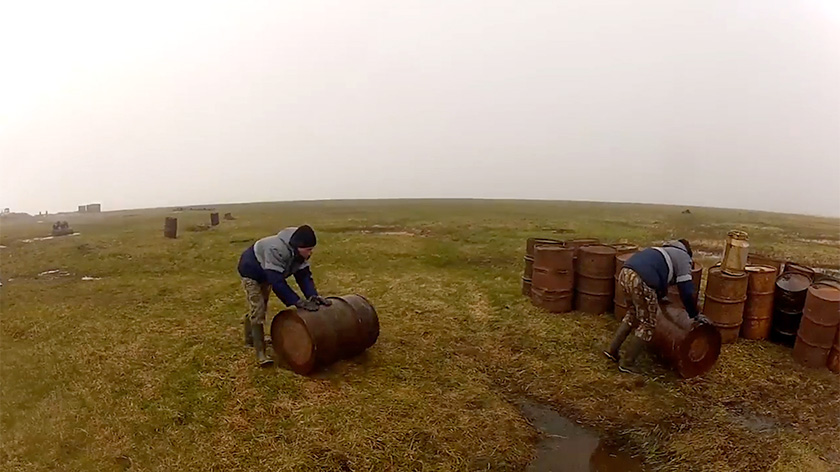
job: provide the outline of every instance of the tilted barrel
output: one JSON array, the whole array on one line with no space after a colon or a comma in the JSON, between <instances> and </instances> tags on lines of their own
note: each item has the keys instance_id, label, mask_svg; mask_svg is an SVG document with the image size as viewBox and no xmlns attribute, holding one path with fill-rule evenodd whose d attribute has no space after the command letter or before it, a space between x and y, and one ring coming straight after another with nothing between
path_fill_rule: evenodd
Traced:
<instances>
[{"instance_id":1,"label":"tilted barrel","mask_svg":"<svg viewBox=\"0 0 840 472\"><path fill-rule=\"evenodd\" d=\"M825 366L840 323L840 289L828 284L814 284L809 287L804 307L802 320L798 330L793 352L794 358L799 363L808 367L821 367Z\"/></svg>"},{"instance_id":2,"label":"tilted barrel","mask_svg":"<svg viewBox=\"0 0 840 472\"><path fill-rule=\"evenodd\" d=\"M616 250L610 246L600 245L591 245L580 248L576 264L575 293L575 303L576 309L587 313L598 314L604 313L610 310L613 302L615 279L614 280Z\"/></svg>"},{"instance_id":3,"label":"tilted barrel","mask_svg":"<svg viewBox=\"0 0 840 472\"><path fill-rule=\"evenodd\" d=\"M692 282L694 289L694 301L696 306L696 304L700 294L703 269L702 265L694 260L691 272ZM679 289L677 285L669 285L668 290L668 297L671 302L678 307L684 307L682 300L679 293Z\"/></svg>"},{"instance_id":4,"label":"tilted barrel","mask_svg":"<svg viewBox=\"0 0 840 472\"><path fill-rule=\"evenodd\" d=\"M712 368L718 359L721 348L721 337L719 331L713 326L697 319L690 319L685 309L671 304L662 303L658 311L655 329L652 337L651 344L656 353L661 357L684 378L689 378L704 374Z\"/></svg>"},{"instance_id":5,"label":"tilted barrel","mask_svg":"<svg viewBox=\"0 0 840 472\"><path fill-rule=\"evenodd\" d=\"M735 275L724 273L720 267L712 267L708 272L703 314L720 331L722 343L729 343L737 340L743 318L744 306L747 294L747 273Z\"/></svg>"},{"instance_id":6,"label":"tilted barrel","mask_svg":"<svg viewBox=\"0 0 840 472\"><path fill-rule=\"evenodd\" d=\"M773 322L771 330L771 340L790 346L794 345L797 332L799 328L808 288L812 281L806 276L800 273L786 272L777 278L774 296Z\"/></svg>"},{"instance_id":7,"label":"tilted barrel","mask_svg":"<svg viewBox=\"0 0 840 472\"><path fill-rule=\"evenodd\" d=\"M721 266L723 273L731 275L740 275L745 273L749 250L748 234L744 231L732 230L727 235Z\"/></svg>"},{"instance_id":8,"label":"tilted barrel","mask_svg":"<svg viewBox=\"0 0 840 472\"><path fill-rule=\"evenodd\" d=\"M282 310L273 319L271 325L271 337L274 350L282 356L294 372L301 374L307 374L317 368L329 365L338 360L347 358L360 354L375 343L379 334L379 321L374 307L361 295L348 295L341 297L328 297L332 302L332 306L322 306L315 312L291 309Z\"/></svg>"},{"instance_id":9,"label":"tilted barrel","mask_svg":"<svg viewBox=\"0 0 840 472\"><path fill-rule=\"evenodd\" d=\"M751 265L746 267L748 278L747 300L745 304L743 322L741 329L741 336L746 339L766 339L769 335L772 324L773 304L777 274L777 269L772 266Z\"/></svg>"},{"instance_id":10,"label":"tilted barrel","mask_svg":"<svg viewBox=\"0 0 840 472\"><path fill-rule=\"evenodd\" d=\"M535 245L535 250L531 296L532 304L555 313L571 311L574 282L574 249L555 245L539 245Z\"/></svg>"}]
</instances>

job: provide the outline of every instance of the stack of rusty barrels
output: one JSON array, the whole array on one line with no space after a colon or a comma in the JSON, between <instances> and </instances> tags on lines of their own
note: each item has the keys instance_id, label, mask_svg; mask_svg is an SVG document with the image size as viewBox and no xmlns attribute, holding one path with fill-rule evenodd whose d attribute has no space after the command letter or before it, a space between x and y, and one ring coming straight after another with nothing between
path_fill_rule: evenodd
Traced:
<instances>
[{"instance_id":1,"label":"stack of rusty barrels","mask_svg":"<svg viewBox=\"0 0 840 472\"><path fill-rule=\"evenodd\" d=\"M627 310L627 301L623 290L618 283L618 277L620 272L627 260L629 260L636 251L631 252L617 253L615 260L615 275L614 273L615 289L613 303L613 311L617 320L622 320L626 314ZM637 246L635 250L639 250Z\"/></svg>"},{"instance_id":2,"label":"stack of rusty barrels","mask_svg":"<svg viewBox=\"0 0 840 472\"><path fill-rule=\"evenodd\" d=\"M562 246L566 244L562 241L548 238L528 238L526 242L526 253L524 257L524 269L522 279L522 294L530 299L533 273L534 253L535 247L537 244L546 245L553 245Z\"/></svg>"},{"instance_id":3,"label":"stack of rusty barrels","mask_svg":"<svg viewBox=\"0 0 840 472\"><path fill-rule=\"evenodd\" d=\"M737 340L743 319L744 307L747 296L748 278L746 272L739 274L725 273L721 267L711 267L708 272L703 313L710 322L717 328L721 335L722 343L730 343Z\"/></svg>"},{"instance_id":4,"label":"stack of rusty barrels","mask_svg":"<svg viewBox=\"0 0 840 472\"><path fill-rule=\"evenodd\" d=\"M747 297L744 309L743 322L741 326L741 337L753 340L762 340L768 338L772 326L773 304L776 280L778 272L776 267L768 265L747 265L746 270L748 278L747 285Z\"/></svg>"},{"instance_id":5,"label":"stack of rusty barrels","mask_svg":"<svg viewBox=\"0 0 840 472\"><path fill-rule=\"evenodd\" d=\"M560 313L572 311L574 281L574 249L556 244L535 244L534 250L533 275L531 290L531 300L534 305L553 313Z\"/></svg>"},{"instance_id":6,"label":"stack of rusty barrels","mask_svg":"<svg viewBox=\"0 0 840 472\"><path fill-rule=\"evenodd\" d=\"M694 301L696 305L700 293L703 269L702 265L694 260L691 272L692 282L694 289ZM671 303L680 308L685 308L679 293L679 289L677 285L669 285L668 290L668 297Z\"/></svg>"},{"instance_id":7,"label":"stack of rusty barrels","mask_svg":"<svg viewBox=\"0 0 840 472\"><path fill-rule=\"evenodd\" d=\"M771 336L772 341L793 347L801 321L808 289L812 282L807 276L797 272L786 272L776 279L775 288L773 318Z\"/></svg>"},{"instance_id":8,"label":"stack of rusty barrels","mask_svg":"<svg viewBox=\"0 0 840 472\"><path fill-rule=\"evenodd\" d=\"M589 245L580 247L575 267L575 308L586 313L597 314L607 313L612 308L615 282L615 275L616 249L606 245Z\"/></svg>"},{"instance_id":9,"label":"stack of rusty barrels","mask_svg":"<svg viewBox=\"0 0 840 472\"><path fill-rule=\"evenodd\" d=\"M819 368L827 365L829 354L836 339L840 322L840 289L830 284L817 282L808 288L804 306L802 319L797 334L793 352L794 360L807 367Z\"/></svg>"}]
</instances>

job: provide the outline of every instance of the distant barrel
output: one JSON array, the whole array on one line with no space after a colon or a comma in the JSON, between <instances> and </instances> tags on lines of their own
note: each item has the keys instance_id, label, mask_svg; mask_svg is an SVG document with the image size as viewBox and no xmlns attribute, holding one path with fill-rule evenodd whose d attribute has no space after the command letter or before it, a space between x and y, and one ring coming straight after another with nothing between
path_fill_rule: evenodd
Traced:
<instances>
[{"instance_id":1,"label":"distant barrel","mask_svg":"<svg viewBox=\"0 0 840 472\"><path fill-rule=\"evenodd\" d=\"M777 269L772 266L751 265L746 267L748 278L748 284L747 297L744 310L743 323L741 327L741 336L746 339L765 339L769 336L772 324L773 306Z\"/></svg>"},{"instance_id":2,"label":"distant barrel","mask_svg":"<svg viewBox=\"0 0 840 472\"><path fill-rule=\"evenodd\" d=\"M690 319L685 309L671 304L660 304L651 344L656 353L661 357L683 378L689 378L704 374L712 368L718 359L721 348L721 337L718 331L714 326L696 319Z\"/></svg>"},{"instance_id":3,"label":"distant barrel","mask_svg":"<svg viewBox=\"0 0 840 472\"><path fill-rule=\"evenodd\" d=\"M173 239L177 237L177 226L178 221L177 218L171 217L166 217L164 224L164 237L169 238L173 238Z\"/></svg>"},{"instance_id":4,"label":"distant barrel","mask_svg":"<svg viewBox=\"0 0 840 472\"><path fill-rule=\"evenodd\" d=\"M723 258L721 262L721 266L723 273L731 275L739 275L744 274L749 251L749 246L748 235L745 231L731 230L727 235L725 243Z\"/></svg>"},{"instance_id":5,"label":"distant barrel","mask_svg":"<svg viewBox=\"0 0 840 472\"><path fill-rule=\"evenodd\" d=\"M816 274L815 270L811 268L793 261L786 261L784 267L784 273L797 273L806 276L809 280L813 281Z\"/></svg>"},{"instance_id":6,"label":"distant barrel","mask_svg":"<svg viewBox=\"0 0 840 472\"><path fill-rule=\"evenodd\" d=\"M737 340L743 318L744 306L747 295L747 273L736 275L724 273L720 267L712 267L708 272L703 314L720 331L722 343L729 343Z\"/></svg>"},{"instance_id":7,"label":"distant barrel","mask_svg":"<svg viewBox=\"0 0 840 472\"><path fill-rule=\"evenodd\" d=\"M360 354L375 343L379 334L379 321L374 307L361 295L348 295L341 297L328 297L332 302L332 306L322 306L315 312L291 309L281 311L273 319L271 325L271 339L274 350L282 356L294 372L305 375L317 368L329 365L341 359L345 359Z\"/></svg>"},{"instance_id":8,"label":"distant barrel","mask_svg":"<svg viewBox=\"0 0 840 472\"><path fill-rule=\"evenodd\" d=\"M616 320L622 320L626 314L627 308L627 301L623 290L618 281L618 276L626 261L630 259L634 253L616 254L614 281L615 288L614 295L614 306L613 308Z\"/></svg>"},{"instance_id":9,"label":"distant barrel","mask_svg":"<svg viewBox=\"0 0 840 472\"><path fill-rule=\"evenodd\" d=\"M215 226L219 224L219 213L213 212L214 213L210 213L210 224L211 226Z\"/></svg>"},{"instance_id":10,"label":"distant barrel","mask_svg":"<svg viewBox=\"0 0 840 472\"><path fill-rule=\"evenodd\" d=\"M534 251L533 276L531 288L531 299L533 304L555 313L571 311L572 307L572 299L575 275L574 268L573 249L555 245L544 245L536 244Z\"/></svg>"},{"instance_id":11,"label":"distant barrel","mask_svg":"<svg viewBox=\"0 0 840 472\"><path fill-rule=\"evenodd\" d=\"M786 272L777 278L774 299L773 321L771 331L771 340L793 347L801 319L808 288L812 281L804 274L793 272Z\"/></svg>"},{"instance_id":12,"label":"distant barrel","mask_svg":"<svg viewBox=\"0 0 840 472\"><path fill-rule=\"evenodd\" d=\"M223 219L228 220L235 220L235 219L232 214L233 213L228 212L223 215Z\"/></svg>"},{"instance_id":13,"label":"distant barrel","mask_svg":"<svg viewBox=\"0 0 840 472\"><path fill-rule=\"evenodd\" d=\"M828 356L834 342L840 321L840 290L829 284L814 284L808 288L804 307L802 320L798 330L793 352L794 359L801 364L808 367L822 367L827 365Z\"/></svg>"},{"instance_id":14,"label":"distant barrel","mask_svg":"<svg viewBox=\"0 0 840 472\"><path fill-rule=\"evenodd\" d=\"M696 261L693 261L693 266L691 272L692 282L694 289L694 303L696 304L700 294L703 269L702 265ZM668 298L675 306L685 308L679 293L679 287L676 285L670 285L668 288Z\"/></svg>"},{"instance_id":15,"label":"distant barrel","mask_svg":"<svg viewBox=\"0 0 840 472\"><path fill-rule=\"evenodd\" d=\"M616 250L610 246L602 245L591 245L580 248L576 264L575 291L575 309L588 313L599 314L607 312L612 308L615 282L614 278Z\"/></svg>"}]
</instances>

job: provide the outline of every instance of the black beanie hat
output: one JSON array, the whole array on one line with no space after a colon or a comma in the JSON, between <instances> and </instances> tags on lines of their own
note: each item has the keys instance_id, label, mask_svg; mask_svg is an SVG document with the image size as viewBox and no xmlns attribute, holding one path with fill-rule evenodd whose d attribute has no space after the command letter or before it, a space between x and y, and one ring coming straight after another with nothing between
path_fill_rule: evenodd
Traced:
<instances>
[{"instance_id":1,"label":"black beanie hat","mask_svg":"<svg viewBox=\"0 0 840 472\"><path fill-rule=\"evenodd\" d=\"M310 248L316 246L316 238L314 230L309 225L302 225L292 235L289 242L292 247L297 248Z\"/></svg>"}]
</instances>

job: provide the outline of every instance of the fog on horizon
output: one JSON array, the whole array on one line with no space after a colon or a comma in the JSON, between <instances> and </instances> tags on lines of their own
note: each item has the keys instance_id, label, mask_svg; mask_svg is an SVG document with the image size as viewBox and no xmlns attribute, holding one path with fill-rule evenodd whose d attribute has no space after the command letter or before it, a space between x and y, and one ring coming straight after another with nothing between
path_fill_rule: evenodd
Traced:
<instances>
[{"instance_id":1,"label":"fog on horizon","mask_svg":"<svg viewBox=\"0 0 840 472\"><path fill-rule=\"evenodd\" d=\"M0 206L31 213L75 210L78 205L101 201L103 210L229 202L372 198L491 198L641 202L722 207L840 216L840 3L832 0L672 1L509 1L395 2L362 0L290 2L6 2L0 8Z\"/></svg>"}]
</instances>

